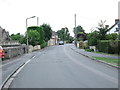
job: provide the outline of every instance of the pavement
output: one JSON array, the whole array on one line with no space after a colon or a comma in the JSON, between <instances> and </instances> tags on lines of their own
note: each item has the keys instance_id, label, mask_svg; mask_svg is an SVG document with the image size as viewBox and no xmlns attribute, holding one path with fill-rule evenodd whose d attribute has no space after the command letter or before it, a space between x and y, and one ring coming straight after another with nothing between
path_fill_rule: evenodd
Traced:
<instances>
[{"instance_id":1,"label":"pavement","mask_svg":"<svg viewBox=\"0 0 120 90\"><path fill-rule=\"evenodd\" d=\"M80 49L75 47L74 45L72 48L73 49L85 55L92 57L92 56L101 57L111 58L118 59L120 57L117 55L105 54L103 54L92 52L85 51L84 49Z\"/></svg>"},{"instance_id":2,"label":"pavement","mask_svg":"<svg viewBox=\"0 0 120 90\"><path fill-rule=\"evenodd\" d=\"M60 45L49 47L43 50L44 51L39 51L36 53L35 54L34 58L32 58L26 61L25 65L19 70L18 71L16 75L12 76L13 81L9 84L9 88L118 88L118 69L102 63L97 62L76 52L72 48L75 46L72 44L68 44L66 45Z\"/></svg>"},{"instance_id":3,"label":"pavement","mask_svg":"<svg viewBox=\"0 0 120 90\"><path fill-rule=\"evenodd\" d=\"M92 52L85 51L84 49L81 49L74 46L72 46L71 49L80 54L89 58L93 60L95 60L97 59L93 57L103 57L116 59L120 59L120 56L108 54L103 54ZM115 64L106 62L101 60L96 60L99 62L112 66L116 68L120 68L120 67L119 67Z\"/></svg>"},{"instance_id":4,"label":"pavement","mask_svg":"<svg viewBox=\"0 0 120 90\"><path fill-rule=\"evenodd\" d=\"M33 57L37 52L42 52L42 49L41 51L37 51L30 53L24 54L20 56L15 57L10 59L7 59L1 62L0 63L0 77L1 75L0 79L1 83L0 81L0 88L1 88L3 84L7 81L16 70L27 61Z\"/></svg>"}]
</instances>

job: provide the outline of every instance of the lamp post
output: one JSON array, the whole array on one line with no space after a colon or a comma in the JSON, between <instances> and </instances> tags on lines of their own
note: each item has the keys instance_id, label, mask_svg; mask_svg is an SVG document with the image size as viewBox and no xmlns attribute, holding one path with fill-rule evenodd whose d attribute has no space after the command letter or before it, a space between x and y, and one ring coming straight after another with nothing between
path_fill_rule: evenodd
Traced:
<instances>
[{"instance_id":1,"label":"lamp post","mask_svg":"<svg viewBox=\"0 0 120 90\"><path fill-rule=\"evenodd\" d=\"M26 26L27 38L27 48L29 46L28 39L28 35L27 24L28 19L35 18L37 16L31 16L33 17L26 18Z\"/></svg>"}]
</instances>

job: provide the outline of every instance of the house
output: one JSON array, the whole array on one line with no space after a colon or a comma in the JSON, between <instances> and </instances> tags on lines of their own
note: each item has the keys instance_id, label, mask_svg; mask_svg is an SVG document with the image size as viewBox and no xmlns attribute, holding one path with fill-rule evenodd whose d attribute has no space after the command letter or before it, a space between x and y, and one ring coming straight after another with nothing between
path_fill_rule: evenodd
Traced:
<instances>
[{"instance_id":1,"label":"house","mask_svg":"<svg viewBox=\"0 0 120 90\"><path fill-rule=\"evenodd\" d=\"M5 29L3 29L0 25L0 42L6 41L10 41L9 32L5 31Z\"/></svg>"},{"instance_id":2,"label":"house","mask_svg":"<svg viewBox=\"0 0 120 90\"><path fill-rule=\"evenodd\" d=\"M8 32L0 26L0 45L4 46L2 45L6 46L7 45L19 45L21 44L17 41L11 40L10 35L9 37L9 32Z\"/></svg>"},{"instance_id":3,"label":"house","mask_svg":"<svg viewBox=\"0 0 120 90\"><path fill-rule=\"evenodd\" d=\"M59 40L57 33L54 31L52 31L52 36L50 40L48 42L48 46L57 45Z\"/></svg>"},{"instance_id":4,"label":"house","mask_svg":"<svg viewBox=\"0 0 120 90\"><path fill-rule=\"evenodd\" d=\"M119 19L116 19L115 22L116 23L109 28L111 30L107 33L111 34L112 33L117 33L120 29L120 23ZM118 31L118 29L119 29L119 30Z\"/></svg>"},{"instance_id":5,"label":"house","mask_svg":"<svg viewBox=\"0 0 120 90\"><path fill-rule=\"evenodd\" d=\"M5 53L5 59L9 59L16 56L21 55L25 53L27 53L27 46L26 45L22 45L17 41L11 40L10 35L9 37L9 32L8 32L0 26L0 46L2 46Z\"/></svg>"}]
</instances>

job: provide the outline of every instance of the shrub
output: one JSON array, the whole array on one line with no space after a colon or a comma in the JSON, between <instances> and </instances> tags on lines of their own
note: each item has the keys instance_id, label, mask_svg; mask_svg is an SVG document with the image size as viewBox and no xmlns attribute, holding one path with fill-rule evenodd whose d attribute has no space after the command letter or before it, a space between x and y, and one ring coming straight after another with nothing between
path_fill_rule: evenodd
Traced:
<instances>
[{"instance_id":1,"label":"shrub","mask_svg":"<svg viewBox=\"0 0 120 90\"><path fill-rule=\"evenodd\" d=\"M89 47L88 46L84 46L84 49L89 49Z\"/></svg>"},{"instance_id":2,"label":"shrub","mask_svg":"<svg viewBox=\"0 0 120 90\"><path fill-rule=\"evenodd\" d=\"M87 35L88 39L88 42L89 46L94 46L98 44L99 37L99 33L97 31L93 31L95 32L90 33Z\"/></svg>"},{"instance_id":3,"label":"shrub","mask_svg":"<svg viewBox=\"0 0 120 90\"><path fill-rule=\"evenodd\" d=\"M86 49L86 51L90 52L94 52L94 49Z\"/></svg>"},{"instance_id":4,"label":"shrub","mask_svg":"<svg viewBox=\"0 0 120 90\"><path fill-rule=\"evenodd\" d=\"M47 43L45 41L45 39L41 45L41 48L45 48L47 45Z\"/></svg>"},{"instance_id":5,"label":"shrub","mask_svg":"<svg viewBox=\"0 0 120 90\"><path fill-rule=\"evenodd\" d=\"M102 52L112 54L118 54L120 49L119 44L120 46L120 40L102 40L98 42L97 48L99 52Z\"/></svg>"}]
</instances>

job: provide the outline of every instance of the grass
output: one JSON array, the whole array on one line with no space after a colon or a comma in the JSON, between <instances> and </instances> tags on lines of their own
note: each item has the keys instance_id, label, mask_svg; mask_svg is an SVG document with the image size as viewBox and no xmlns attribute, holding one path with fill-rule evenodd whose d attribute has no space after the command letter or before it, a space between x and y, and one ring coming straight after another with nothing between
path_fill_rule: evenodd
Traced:
<instances>
[{"instance_id":1,"label":"grass","mask_svg":"<svg viewBox=\"0 0 120 90\"><path fill-rule=\"evenodd\" d=\"M115 65L120 66L120 65L118 65L118 59L111 58L101 57L94 57L95 59L104 61L108 63L115 64Z\"/></svg>"}]
</instances>

